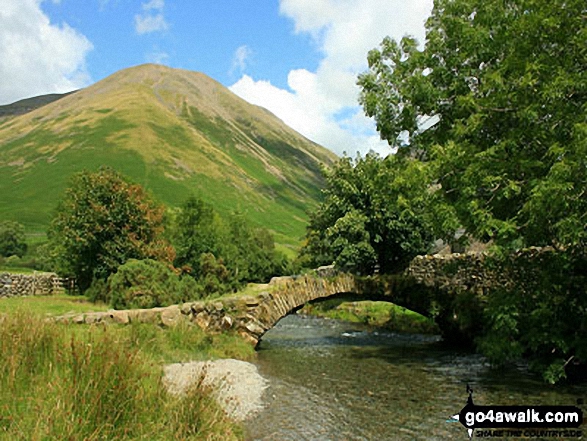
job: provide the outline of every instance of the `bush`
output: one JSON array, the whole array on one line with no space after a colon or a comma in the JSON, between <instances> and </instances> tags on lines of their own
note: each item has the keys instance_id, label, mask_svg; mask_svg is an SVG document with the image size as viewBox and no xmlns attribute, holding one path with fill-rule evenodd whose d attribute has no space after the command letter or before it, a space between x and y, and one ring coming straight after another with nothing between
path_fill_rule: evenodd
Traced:
<instances>
[{"instance_id":1,"label":"bush","mask_svg":"<svg viewBox=\"0 0 587 441\"><path fill-rule=\"evenodd\" d=\"M180 278L163 263L152 260L133 260L119 267L118 271L109 277L107 282L96 279L86 292L87 297L92 301L100 301L108 303L115 309L150 308L175 304L199 299L217 291L208 290L205 285L200 284L191 277L186 275Z\"/></svg>"},{"instance_id":2,"label":"bush","mask_svg":"<svg viewBox=\"0 0 587 441\"><path fill-rule=\"evenodd\" d=\"M20 257L16 255L12 255L10 256L5 258L3 264L7 267L12 268L16 268L21 267L22 261Z\"/></svg>"},{"instance_id":3,"label":"bush","mask_svg":"<svg viewBox=\"0 0 587 441\"><path fill-rule=\"evenodd\" d=\"M0 224L0 256L8 257L13 255L21 257L26 253L27 247L25 236L24 227L19 223L11 221L5 221Z\"/></svg>"},{"instance_id":4,"label":"bush","mask_svg":"<svg viewBox=\"0 0 587 441\"><path fill-rule=\"evenodd\" d=\"M583 366L587 364L587 295L587 255L583 249L568 249L564 251L546 251L539 254L522 254L515 258L497 255L486 261L496 271L507 274L510 279L516 281L509 286L496 286L487 297L484 321L485 327L483 335L477 340L479 349L494 363L500 364L515 361L523 357L529 360L532 368L542 374L546 381L554 383L565 377L567 369L579 364Z\"/></svg>"},{"instance_id":5,"label":"bush","mask_svg":"<svg viewBox=\"0 0 587 441\"><path fill-rule=\"evenodd\" d=\"M119 267L117 272L109 277L107 282L108 300L112 307L116 309L141 308L150 308L180 303L181 286L179 277L175 274L163 263L149 259L143 260L130 259L127 263Z\"/></svg>"}]
</instances>

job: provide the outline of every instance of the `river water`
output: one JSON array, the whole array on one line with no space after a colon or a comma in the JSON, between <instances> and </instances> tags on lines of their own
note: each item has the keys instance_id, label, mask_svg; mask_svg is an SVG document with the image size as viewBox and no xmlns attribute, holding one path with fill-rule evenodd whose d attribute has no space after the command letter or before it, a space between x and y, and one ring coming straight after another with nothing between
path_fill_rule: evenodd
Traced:
<instances>
[{"instance_id":1,"label":"river water","mask_svg":"<svg viewBox=\"0 0 587 441\"><path fill-rule=\"evenodd\" d=\"M587 386L548 386L521 368L496 371L490 368L482 356L444 347L437 336L407 335L375 330L356 324L299 315L290 315L281 320L276 327L266 333L260 344L256 363L260 372L271 384L265 395L266 408L246 425L247 440L267 441L376 440L468 440L467 434L462 424L447 422L448 418L462 409L467 399L466 385L473 387L475 404L487 405L577 405L577 399L587 399Z\"/></svg>"}]
</instances>

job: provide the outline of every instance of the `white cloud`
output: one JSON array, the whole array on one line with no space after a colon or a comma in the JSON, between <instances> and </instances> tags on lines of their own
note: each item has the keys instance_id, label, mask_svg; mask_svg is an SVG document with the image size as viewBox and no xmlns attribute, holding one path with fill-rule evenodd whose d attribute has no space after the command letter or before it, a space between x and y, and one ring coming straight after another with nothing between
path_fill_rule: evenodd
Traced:
<instances>
[{"instance_id":1,"label":"white cloud","mask_svg":"<svg viewBox=\"0 0 587 441\"><path fill-rule=\"evenodd\" d=\"M231 69L230 71L231 73L237 70L243 73L247 66L248 61L252 55L252 51L247 45L243 45L238 47L233 57Z\"/></svg>"},{"instance_id":2,"label":"white cloud","mask_svg":"<svg viewBox=\"0 0 587 441\"><path fill-rule=\"evenodd\" d=\"M154 49L154 50L146 55L146 58L147 62L151 63L160 64L164 64L168 61L170 57L169 54L163 51L156 49Z\"/></svg>"},{"instance_id":3,"label":"white cloud","mask_svg":"<svg viewBox=\"0 0 587 441\"><path fill-rule=\"evenodd\" d=\"M40 5L42 0L3 0L0 9L0 79L0 103L8 103L24 98L47 93L70 91L90 84L90 79L85 67L85 58L93 46L87 38L65 23L58 25L52 24L49 19L42 11Z\"/></svg>"},{"instance_id":4,"label":"white cloud","mask_svg":"<svg viewBox=\"0 0 587 441\"><path fill-rule=\"evenodd\" d=\"M152 0L142 4L142 13L135 15L135 30L140 35L153 32L163 31L168 29L168 25L163 14L163 10L165 5L164 0Z\"/></svg>"},{"instance_id":5,"label":"white cloud","mask_svg":"<svg viewBox=\"0 0 587 441\"><path fill-rule=\"evenodd\" d=\"M357 75L367 69L366 57L369 50L378 46L384 37L388 35L398 40L407 34L415 36L422 43L424 39L424 22L432 8L432 0L280 0L280 13L294 20L295 32L310 34L318 44L324 56L315 73L297 69L289 73L288 80L289 91L279 89L263 81L255 81L246 75L230 88L243 98L269 109L287 123L304 135L340 154L344 151L352 155L357 151L365 154L370 148L384 154L391 151L386 142L380 141L373 122L364 116L357 102L360 90L356 84ZM347 116L344 120L340 116L341 112Z\"/></svg>"}]
</instances>

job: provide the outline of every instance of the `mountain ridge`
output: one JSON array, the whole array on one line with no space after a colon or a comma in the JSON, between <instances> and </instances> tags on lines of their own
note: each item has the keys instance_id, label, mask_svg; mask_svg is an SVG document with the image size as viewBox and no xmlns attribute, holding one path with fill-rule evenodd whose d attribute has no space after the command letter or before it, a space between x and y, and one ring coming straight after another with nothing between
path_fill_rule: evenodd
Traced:
<instances>
[{"instance_id":1,"label":"mountain ridge","mask_svg":"<svg viewBox=\"0 0 587 441\"><path fill-rule=\"evenodd\" d=\"M224 213L239 208L254 222L272 229L283 243L298 244L305 228L306 212L319 200L322 181L320 168L336 161L336 155L299 134L266 109L248 103L214 80L201 73L147 64L122 70L96 83L22 115L0 120L0 194L7 208L0 208L0 216L19 219L34 228L42 229L47 225L50 215L49 201L57 203L56 196L67 184L66 176L82 169L94 169L102 165L111 166L147 188L160 200L170 207L178 206L189 194L197 193ZM41 198L32 178L36 175L45 185L46 198ZM264 221L264 216L274 217L273 221ZM27 206L27 200L38 207Z\"/></svg>"}]
</instances>

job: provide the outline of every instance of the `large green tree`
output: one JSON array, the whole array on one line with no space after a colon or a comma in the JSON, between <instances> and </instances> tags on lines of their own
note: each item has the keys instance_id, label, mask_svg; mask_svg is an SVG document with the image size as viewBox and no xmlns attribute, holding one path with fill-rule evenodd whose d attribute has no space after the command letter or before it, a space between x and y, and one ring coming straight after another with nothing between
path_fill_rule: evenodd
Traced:
<instances>
[{"instance_id":1,"label":"large green tree","mask_svg":"<svg viewBox=\"0 0 587 441\"><path fill-rule=\"evenodd\" d=\"M153 259L171 264L174 256L174 250L162 237L164 208L153 201L140 185L129 183L122 175L111 169L105 168L97 172L82 172L74 176L71 183L58 207L48 233L53 254L60 273L75 276L81 290L85 291L95 279L105 281L121 265L131 259Z\"/></svg>"},{"instance_id":2,"label":"large green tree","mask_svg":"<svg viewBox=\"0 0 587 441\"><path fill-rule=\"evenodd\" d=\"M414 256L427 252L436 238L449 237L454 233L456 222L454 215L439 196L435 186L431 184L432 169L429 165L404 155L393 155L384 159L373 153L354 159L344 157L331 169L326 171L326 187L324 191L324 201L311 216L305 244L302 253L312 266L334 263L340 269L361 274L371 274L377 266L382 273L393 272L403 268Z\"/></svg>"},{"instance_id":3,"label":"large green tree","mask_svg":"<svg viewBox=\"0 0 587 441\"><path fill-rule=\"evenodd\" d=\"M553 244L574 245L587 243L587 68L587 9L585 0L435 0L433 11L428 20L425 47L421 50L414 39L407 37L398 42L388 38L368 55L369 71L360 76L361 101L367 114L374 117L381 136L393 145L402 145L424 160L435 160L438 165L438 181L446 197L455 207L464 226L477 237L512 246Z\"/></svg>"},{"instance_id":4,"label":"large green tree","mask_svg":"<svg viewBox=\"0 0 587 441\"><path fill-rule=\"evenodd\" d=\"M198 281L211 288L209 290L217 292L238 287L248 282L265 282L272 276L281 274L286 270L287 260L283 255L275 250L273 237L266 229L254 227L248 223L242 214L237 213L221 218L211 205L192 195L182 206L176 217L173 230L173 239L177 252L175 265L189 273ZM211 289L216 285L218 289Z\"/></svg>"}]
</instances>

